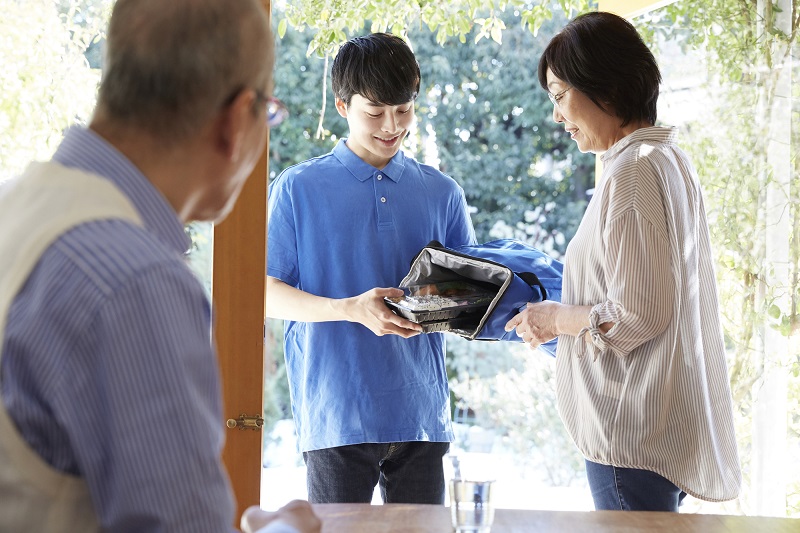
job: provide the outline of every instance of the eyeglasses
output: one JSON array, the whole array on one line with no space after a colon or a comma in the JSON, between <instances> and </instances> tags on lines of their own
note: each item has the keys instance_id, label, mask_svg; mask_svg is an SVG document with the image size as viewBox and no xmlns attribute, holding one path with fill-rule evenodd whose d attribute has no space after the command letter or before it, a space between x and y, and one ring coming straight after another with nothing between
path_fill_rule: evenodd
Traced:
<instances>
[{"instance_id":1,"label":"eyeglasses","mask_svg":"<svg viewBox=\"0 0 800 533\"><path fill-rule=\"evenodd\" d=\"M266 102L265 112L268 126L270 127L274 127L281 123L289 114L288 109L282 101L274 97L265 95L265 94L257 90L256 95L257 100L264 101Z\"/></svg>"},{"instance_id":2,"label":"eyeglasses","mask_svg":"<svg viewBox=\"0 0 800 533\"><path fill-rule=\"evenodd\" d=\"M559 106L559 103L562 98L572 87L568 87L568 88L554 95L548 91L547 93L550 100L554 106Z\"/></svg>"}]
</instances>

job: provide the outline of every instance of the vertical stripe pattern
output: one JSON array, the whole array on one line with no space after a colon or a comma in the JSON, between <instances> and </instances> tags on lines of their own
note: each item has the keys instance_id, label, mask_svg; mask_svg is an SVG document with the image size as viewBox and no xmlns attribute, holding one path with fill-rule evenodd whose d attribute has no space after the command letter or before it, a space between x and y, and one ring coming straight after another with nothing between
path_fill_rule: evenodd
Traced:
<instances>
[{"instance_id":1,"label":"vertical stripe pattern","mask_svg":"<svg viewBox=\"0 0 800 533\"><path fill-rule=\"evenodd\" d=\"M9 308L2 344L2 401L28 446L53 469L84 479L102 529L119 532L162 531L211 532L232 531L234 506L227 477L220 459L223 443L223 431L218 370L211 338L211 310L203 289L183 259L188 242L179 219L164 198L129 161L89 130L71 129L53 159L61 165L109 179L129 200L141 218L144 228L119 218L87 222L67 231L46 249ZM56 199L51 209L61 209Z\"/></svg>"},{"instance_id":2,"label":"vertical stripe pattern","mask_svg":"<svg viewBox=\"0 0 800 533\"><path fill-rule=\"evenodd\" d=\"M697 176L685 154L676 145L677 131L670 128L653 127L638 130L617 143L603 156L605 170L577 232L566 252L562 301L573 305L591 305L589 339L564 336L559 340L557 358L557 392L560 414L579 449L590 461L622 467L646 469L662 475L693 496L710 501L730 500L738 495L741 478L733 424L732 404L721 329L708 228ZM614 327L603 335L597 325L613 321Z\"/></svg>"}]
</instances>

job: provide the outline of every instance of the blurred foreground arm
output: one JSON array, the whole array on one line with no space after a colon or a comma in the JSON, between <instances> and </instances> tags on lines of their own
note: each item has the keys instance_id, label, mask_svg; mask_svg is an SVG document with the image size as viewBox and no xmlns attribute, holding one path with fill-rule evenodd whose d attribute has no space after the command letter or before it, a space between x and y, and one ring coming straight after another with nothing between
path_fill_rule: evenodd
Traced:
<instances>
[{"instance_id":1,"label":"blurred foreground arm","mask_svg":"<svg viewBox=\"0 0 800 533\"><path fill-rule=\"evenodd\" d=\"M314 513L310 504L303 500L293 500L286 505L274 512L264 511L257 506L251 506L243 513L241 521L241 528L244 533L317 533L321 531L321 521Z\"/></svg>"}]
</instances>

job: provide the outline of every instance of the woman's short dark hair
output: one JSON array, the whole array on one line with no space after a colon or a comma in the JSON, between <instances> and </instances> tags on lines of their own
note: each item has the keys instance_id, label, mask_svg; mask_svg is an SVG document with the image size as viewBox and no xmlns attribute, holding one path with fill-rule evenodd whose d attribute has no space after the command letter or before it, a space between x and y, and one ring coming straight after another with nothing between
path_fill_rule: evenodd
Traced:
<instances>
[{"instance_id":1,"label":"woman's short dark hair","mask_svg":"<svg viewBox=\"0 0 800 533\"><path fill-rule=\"evenodd\" d=\"M400 105L415 99L419 91L421 78L419 65L412 51L402 38L386 33L375 33L368 35L354 38L348 41L339 49L332 66L332 88L335 96L349 105L353 95L358 94L371 101L386 105Z\"/></svg>"},{"instance_id":2,"label":"woman's short dark hair","mask_svg":"<svg viewBox=\"0 0 800 533\"><path fill-rule=\"evenodd\" d=\"M603 12L590 12L577 17L570 22L550 41L542 55L538 67L538 75L541 86L548 91L546 74L549 67L554 75L590 98L596 105L622 119L622 126L640 120L654 125L657 117L657 102L661 77L660 71L653 55L630 22L614 14Z\"/></svg>"}]
</instances>

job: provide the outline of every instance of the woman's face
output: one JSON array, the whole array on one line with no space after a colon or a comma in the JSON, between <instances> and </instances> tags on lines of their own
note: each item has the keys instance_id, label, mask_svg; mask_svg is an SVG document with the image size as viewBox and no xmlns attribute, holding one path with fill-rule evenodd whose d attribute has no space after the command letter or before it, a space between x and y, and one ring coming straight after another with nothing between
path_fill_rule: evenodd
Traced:
<instances>
[{"instance_id":1,"label":"woman's face","mask_svg":"<svg viewBox=\"0 0 800 533\"><path fill-rule=\"evenodd\" d=\"M566 130L577 144L578 148L581 152L603 153L619 140L638 128L630 125L625 128L620 127L621 119L600 108L585 95L575 88L558 78L548 68L547 73L548 89L551 95L561 95L554 106L553 115L553 120L558 123L563 123Z\"/></svg>"}]
</instances>

